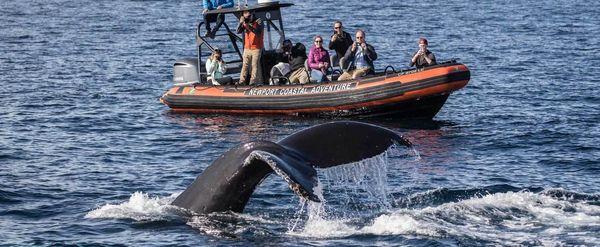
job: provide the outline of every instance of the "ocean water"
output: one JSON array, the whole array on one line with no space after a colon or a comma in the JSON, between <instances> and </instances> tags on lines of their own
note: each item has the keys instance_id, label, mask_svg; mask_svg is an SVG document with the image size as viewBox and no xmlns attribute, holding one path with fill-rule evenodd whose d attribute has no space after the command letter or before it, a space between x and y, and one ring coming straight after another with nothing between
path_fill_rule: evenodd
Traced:
<instances>
[{"instance_id":1,"label":"ocean water","mask_svg":"<svg viewBox=\"0 0 600 247\"><path fill-rule=\"evenodd\" d=\"M43 245L281 245L352 246L375 245L447 246L516 245L598 245L600 241L600 105L600 64L600 3L593 1L446 1L442 2L322 1L295 1L295 6L283 11L287 36L308 46L314 34L329 36L333 19L341 19L349 32L361 27L380 56L375 66L405 68L420 36L427 37L438 60L457 58L471 69L471 80L467 87L453 94L433 121L376 119L366 121L393 129L414 143L413 149L399 149L355 164L319 171L324 204L302 202L278 176L272 175L258 188L243 214L228 213L187 217L168 204L220 154L241 143L259 139L275 141L304 128L334 120L328 119L267 116L188 115L174 114L157 100L171 84L172 65L176 58L194 57L194 31L201 12L199 1L113 1L109 0L0 1L0 246Z\"/></svg>"}]
</instances>

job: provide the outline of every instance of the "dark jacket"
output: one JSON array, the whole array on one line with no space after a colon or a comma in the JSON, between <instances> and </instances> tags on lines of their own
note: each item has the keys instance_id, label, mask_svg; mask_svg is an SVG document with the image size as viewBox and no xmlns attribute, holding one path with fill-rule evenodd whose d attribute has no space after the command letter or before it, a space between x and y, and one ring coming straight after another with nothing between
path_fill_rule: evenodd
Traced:
<instances>
[{"instance_id":1,"label":"dark jacket","mask_svg":"<svg viewBox=\"0 0 600 247\"><path fill-rule=\"evenodd\" d=\"M367 50L366 48L365 55L365 59L370 68L371 69L369 73L374 73L374 66L373 61L377 59L377 54L375 51L374 47L369 44L366 44ZM352 46L349 46L347 50L344 57L345 65L349 65L350 66L346 68L352 69L356 66L354 66L355 60L355 55L359 48L357 46L357 48L353 53L352 50Z\"/></svg>"},{"instance_id":2,"label":"dark jacket","mask_svg":"<svg viewBox=\"0 0 600 247\"><path fill-rule=\"evenodd\" d=\"M291 51L286 52L286 51L282 49L280 50L276 50L277 56L276 60L277 62L290 63L290 62L292 58Z\"/></svg>"},{"instance_id":3,"label":"dark jacket","mask_svg":"<svg viewBox=\"0 0 600 247\"><path fill-rule=\"evenodd\" d=\"M304 68L305 62L307 59L306 51L306 47L301 43L296 43L296 45L292 48L291 53L291 57L290 66L291 71L294 71L300 68Z\"/></svg>"},{"instance_id":4,"label":"dark jacket","mask_svg":"<svg viewBox=\"0 0 600 247\"><path fill-rule=\"evenodd\" d=\"M432 60L432 63L430 64L429 65L424 57L424 56L419 56L414 64L412 61L412 57L414 57L415 56L417 52L415 52L411 58L411 62L410 62L409 66L416 66L416 68L420 68L428 66L431 66L436 64L436 59L433 53L428 50L425 53L425 57L426 56Z\"/></svg>"},{"instance_id":5,"label":"dark jacket","mask_svg":"<svg viewBox=\"0 0 600 247\"><path fill-rule=\"evenodd\" d=\"M346 52L348 48L349 47L353 44L352 36L348 33L344 31L343 32L343 36L339 37L333 42L330 41L328 47L329 50L335 50L338 57L342 57ZM330 40L333 36L333 34L330 38Z\"/></svg>"},{"instance_id":6,"label":"dark jacket","mask_svg":"<svg viewBox=\"0 0 600 247\"><path fill-rule=\"evenodd\" d=\"M304 65L307 58L303 56L299 56L297 57L293 57L291 61L290 62L290 70L293 71L298 70L296 69L304 68Z\"/></svg>"}]
</instances>

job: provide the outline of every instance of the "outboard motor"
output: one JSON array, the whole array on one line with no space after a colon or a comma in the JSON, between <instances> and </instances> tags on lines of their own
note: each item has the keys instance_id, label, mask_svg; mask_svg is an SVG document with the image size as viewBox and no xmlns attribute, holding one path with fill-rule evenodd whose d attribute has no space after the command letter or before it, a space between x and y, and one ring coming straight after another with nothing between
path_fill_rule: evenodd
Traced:
<instances>
[{"instance_id":1,"label":"outboard motor","mask_svg":"<svg viewBox=\"0 0 600 247\"><path fill-rule=\"evenodd\" d=\"M198 64L198 60L195 58L188 58L182 59L177 60L174 64L174 68L173 81L175 83L184 83L199 82Z\"/></svg>"}]
</instances>

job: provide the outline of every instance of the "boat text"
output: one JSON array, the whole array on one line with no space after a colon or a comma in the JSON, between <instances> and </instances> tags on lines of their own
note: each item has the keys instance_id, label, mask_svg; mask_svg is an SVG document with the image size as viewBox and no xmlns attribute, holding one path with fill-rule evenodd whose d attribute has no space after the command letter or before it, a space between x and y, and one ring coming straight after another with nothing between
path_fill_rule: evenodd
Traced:
<instances>
[{"instance_id":1,"label":"boat text","mask_svg":"<svg viewBox=\"0 0 600 247\"><path fill-rule=\"evenodd\" d=\"M320 85L312 86L296 87L284 88L253 88L245 91L244 94L248 96L276 96L299 95L304 94L327 93L341 91L352 89L356 87L357 83L355 82L349 82L351 83L329 84Z\"/></svg>"}]
</instances>

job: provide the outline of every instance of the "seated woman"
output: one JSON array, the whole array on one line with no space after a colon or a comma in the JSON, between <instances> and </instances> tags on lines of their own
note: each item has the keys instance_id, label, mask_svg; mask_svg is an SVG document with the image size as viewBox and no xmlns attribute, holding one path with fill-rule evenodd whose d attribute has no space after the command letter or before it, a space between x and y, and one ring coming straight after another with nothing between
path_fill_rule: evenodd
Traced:
<instances>
[{"instance_id":1,"label":"seated woman","mask_svg":"<svg viewBox=\"0 0 600 247\"><path fill-rule=\"evenodd\" d=\"M301 43L296 43L291 51L291 55L290 68L291 72L289 78L289 82L292 84L305 84L309 82L308 72L306 70L304 66L306 59L307 61L306 51L306 47Z\"/></svg>"},{"instance_id":2,"label":"seated woman","mask_svg":"<svg viewBox=\"0 0 600 247\"><path fill-rule=\"evenodd\" d=\"M206 70L208 75L210 76L208 81L214 85L223 85L230 84L232 80L231 77L222 77L226 72L226 65L222 58L222 53L220 49L215 49L211 55L207 60L205 64Z\"/></svg>"},{"instance_id":3,"label":"seated woman","mask_svg":"<svg viewBox=\"0 0 600 247\"><path fill-rule=\"evenodd\" d=\"M317 35L314 39L314 46L310 49L308 57L308 65L311 70L311 79L320 82L327 80L327 71L330 66L330 59L328 51L323 47L323 40L321 36Z\"/></svg>"}]
</instances>

